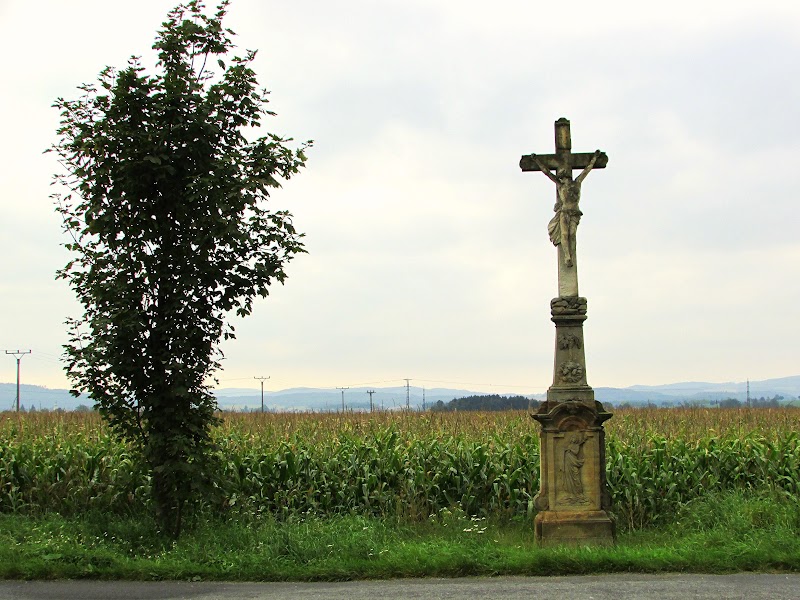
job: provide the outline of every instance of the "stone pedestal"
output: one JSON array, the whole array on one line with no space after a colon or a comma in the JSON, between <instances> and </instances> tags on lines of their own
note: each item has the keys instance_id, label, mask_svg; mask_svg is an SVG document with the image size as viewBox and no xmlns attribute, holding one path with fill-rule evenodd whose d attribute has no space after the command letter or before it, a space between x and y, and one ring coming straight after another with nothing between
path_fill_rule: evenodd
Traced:
<instances>
[{"instance_id":1,"label":"stone pedestal","mask_svg":"<svg viewBox=\"0 0 800 600\"><path fill-rule=\"evenodd\" d=\"M540 439L540 490L534 501L537 512L535 519L536 540L543 546L561 545L612 544L615 536L614 522L609 512L610 502L605 475L605 445L603 423L612 416L595 400L592 388L587 384L583 338L583 323L586 318L587 300L577 296L562 296L551 301L551 315L556 327L556 340L553 384L548 391L547 400L532 417L541 424Z\"/></svg>"}]
</instances>

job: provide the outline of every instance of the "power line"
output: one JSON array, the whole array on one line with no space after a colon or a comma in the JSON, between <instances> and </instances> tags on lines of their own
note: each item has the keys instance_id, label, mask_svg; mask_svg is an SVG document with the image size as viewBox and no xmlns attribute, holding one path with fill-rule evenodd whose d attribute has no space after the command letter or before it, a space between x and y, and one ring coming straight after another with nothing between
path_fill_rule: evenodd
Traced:
<instances>
[{"instance_id":1,"label":"power line","mask_svg":"<svg viewBox=\"0 0 800 600\"><path fill-rule=\"evenodd\" d=\"M365 382L355 383L351 383L349 387L355 387L363 385L373 385L381 383L391 383L395 382L402 381L402 379L394 379L390 380L385 380Z\"/></svg>"},{"instance_id":2,"label":"power line","mask_svg":"<svg viewBox=\"0 0 800 600\"><path fill-rule=\"evenodd\" d=\"M13 351L6 350L5 354L9 355L13 355L16 359L17 363L17 370L16 393L16 412L19 413L20 411L20 365L22 357L27 354L31 354L32 350L24 351L17 350Z\"/></svg>"},{"instance_id":3,"label":"power line","mask_svg":"<svg viewBox=\"0 0 800 600\"><path fill-rule=\"evenodd\" d=\"M415 378L414 380L420 382L439 383L463 385L471 385L487 387L500 388L540 389L544 390L549 387L550 383L535 385L517 385L498 383L488 383L468 382L448 380L432 380ZM355 388L355 387L388 383L405 382L402 387L406 387L410 380L405 378L400 379L384 380L377 380L366 382L350 383L347 389ZM340 387L329 385L315 385L315 389L341 389ZM240 378L220 379L219 383L238 381L249 379L249 377Z\"/></svg>"},{"instance_id":4,"label":"power line","mask_svg":"<svg viewBox=\"0 0 800 600\"><path fill-rule=\"evenodd\" d=\"M472 385L490 387L516 388L535 389L545 389L551 384L531 385L514 385L498 383L489 383L469 382L445 380L437 380L415 379L418 381L434 383L441 383L463 385Z\"/></svg>"},{"instance_id":5,"label":"power line","mask_svg":"<svg viewBox=\"0 0 800 600\"><path fill-rule=\"evenodd\" d=\"M56 356L38 351L36 356L31 356L32 360L44 362L52 364L63 364L64 362L62 359Z\"/></svg>"}]
</instances>

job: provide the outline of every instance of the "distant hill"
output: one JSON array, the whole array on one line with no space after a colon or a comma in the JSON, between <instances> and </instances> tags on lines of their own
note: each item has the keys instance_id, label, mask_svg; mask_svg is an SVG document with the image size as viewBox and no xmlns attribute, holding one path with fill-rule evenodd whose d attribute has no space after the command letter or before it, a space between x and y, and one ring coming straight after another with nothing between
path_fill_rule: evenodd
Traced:
<instances>
[{"instance_id":1,"label":"distant hill","mask_svg":"<svg viewBox=\"0 0 800 600\"><path fill-rule=\"evenodd\" d=\"M747 382L730 382L720 383L698 382L683 382L670 384L650 386L642 385L631 386L627 389L638 391L653 391L671 395L679 395L683 396L701 393L747 393ZM755 394L762 395L769 393L785 393L796 396L800 390L800 376L785 377L760 381L750 381L750 391L751 395Z\"/></svg>"},{"instance_id":2,"label":"distant hill","mask_svg":"<svg viewBox=\"0 0 800 600\"><path fill-rule=\"evenodd\" d=\"M595 387L595 397L602 402L638 404L654 403L658 405L717 400L732 398L743 401L747 398L746 382L711 383L707 382L684 382L652 386L636 385L625 388ZM341 390L300 387L277 391L264 391L265 407L270 410L285 411L336 411L342 408ZM24 383L21 387L21 403L24 408L75 410L79 405L92 406L92 401L85 395L74 399L66 389L53 389ZM383 388L356 387L345 390L344 401L346 410L368 410L370 398L366 390L374 388L373 401L377 409L398 410L406 407L406 387L399 386ZM800 395L800 375L750 382L750 398L783 396L786 401L797 400ZM261 389L239 388L224 388L213 391L222 410L255 410L261 408ZM424 390L425 407L429 407L440 401L446 404L455 399L488 394L463 389L434 388ZM13 410L15 406L16 383L0 383L0 410ZM413 409L421 409L423 402L423 390L418 387L410 387L409 404ZM526 399L543 400L544 394L527 394Z\"/></svg>"},{"instance_id":3,"label":"distant hill","mask_svg":"<svg viewBox=\"0 0 800 600\"><path fill-rule=\"evenodd\" d=\"M686 382L652 386L636 385L625 388L623 392L635 392L639 398L643 394L649 397L650 401L658 403L688 402L706 400L721 400L732 398L742 401L747 399L747 382L737 382L714 383L706 382ZM751 398L771 398L777 396L782 396L786 399L796 399L800 394L800 375L749 382L749 392Z\"/></svg>"},{"instance_id":4,"label":"distant hill","mask_svg":"<svg viewBox=\"0 0 800 600\"><path fill-rule=\"evenodd\" d=\"M275 410L286 410L335 411L342 409L342 392L337 389L293 388L287 390L264 392L265 407ZM406 407L406 389L403 385L398 387L376 388L360 387L346 389L344 393L344 405L346 410L370 410L370 398L366 391L375 389L372 399L375 408L387 410L398 410ZM246 394L242 394L240 390L219 389L214 393L221 408L239 410L243 408L260 408L261 397L260 390L251 390ZM475 391L441 388L425 389L424 397L426 408L441 400L446 403L457 397L473 395ZM421 388L411 387L408 400L410 407L416 409L421 408L423 403L423 393Z\"/></svg>"},{"instance_id":5,"label":"distant hill","mask_svg":"<svg viewBox=\"0 0 800 600\"><path fill-rule=\"evenodd\" d=\"M594 389L596 399L601 402L615 404L625 403L634 404L645 404L652 403L660 405L664 403L670 404L680 402L682 399L655 391L642 391L629 388L616 388L600 387Z\"/></svg>"},{"instance_id":6,"label":"distant hill","mask_svg":"<svg viewBox=\"0 0 800 600\"><path fill-rule=\"evenodd\" d=\"M20 404L27 410L32 406L37 409L44 409L51 410L55 408L61 408L65 410L73 410L82 404L90 407L93 403L86 395L76 398L70 395L69 390L61 389L52 389L43 386L20 384ZM0 410L14 410L16 401L16 383L0 383Z\"/></svg>"}]
</instances>

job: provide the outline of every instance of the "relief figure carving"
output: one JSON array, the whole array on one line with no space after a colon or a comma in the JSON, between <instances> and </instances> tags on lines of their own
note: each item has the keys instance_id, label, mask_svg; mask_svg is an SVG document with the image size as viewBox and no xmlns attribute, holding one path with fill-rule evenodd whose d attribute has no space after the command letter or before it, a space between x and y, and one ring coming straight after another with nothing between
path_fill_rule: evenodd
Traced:
<instances>
[{"instance_id":1,"label":"relief figure carving","mask_svg":"<svg viewBox=\"0 0 800 600\"><path fill-rule=\"evenodd\" d=\"M567 333L558 335L558 345L561 350L568 350L572 348L581 349L583 345L580 337L574 334L570 333Z\"/></svg>"},{"instance_id":2,"label":"relief figure carving","mask_svg":"<svg viewBox=\"0 0 800 600\"><path fill-rule=\"evenodd\" d=\"M569 383L575 383L581 380L584 374L584 369L582 365L576 362L569 361L562 364L559 370L560 380Z\"/></svg>"},{"instance_id":3,"label":"relief figure carving","mask_svg":"<svg viewBox=\"0 0 800 600\"><path fill-rule=\"evenodd\" d=\"M586 442L586 438L583 432L576 432L569 435L568 442L563 453L563 460L562 464L564 501L569 504L587 504L589 500L585 497L581 474L581 470L584 464L585 460L582 456L582 446Z\"/></svg>"}]
</instances>

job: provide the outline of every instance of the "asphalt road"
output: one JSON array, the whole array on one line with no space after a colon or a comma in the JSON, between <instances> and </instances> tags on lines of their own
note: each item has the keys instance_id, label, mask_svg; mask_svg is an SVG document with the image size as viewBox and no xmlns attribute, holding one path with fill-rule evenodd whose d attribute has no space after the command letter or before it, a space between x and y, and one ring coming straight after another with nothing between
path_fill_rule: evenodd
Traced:
<instances>
[{"instance_id":1,"label":"asphalt road","mask_svg":"<svg viewBox=\"0 0 800 600\"><path fill-rule=\"evenodd\" d=\"M36 582L0 581L0 600L245 600L268 599L272 600L319 599L370 600L385 598L422 599L479 598L483 600L566 599L619 600L623 598L673 600L695 599L800 600L800 574L759 574L703 575L677 574L660 575L617 574L613 575L570 577L516 577L437 579L416 579L330 583L250 583L75 581Z\"/></svg>"}]
</instances>

